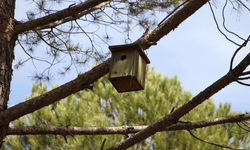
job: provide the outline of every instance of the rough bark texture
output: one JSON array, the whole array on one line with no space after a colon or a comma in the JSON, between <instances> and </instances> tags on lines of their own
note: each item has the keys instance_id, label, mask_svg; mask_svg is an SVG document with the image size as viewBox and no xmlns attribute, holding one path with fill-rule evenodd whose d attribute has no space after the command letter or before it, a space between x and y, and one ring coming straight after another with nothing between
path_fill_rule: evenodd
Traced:
<instances>
[{"instance_id":1,"label":"rough bark texture","mask_svg":"<svg viewBox=\"0 0 250 150\"><path fill-rule=\"evenodd\" d=\"M9 109L5 110L3 114L2 115L3 120L6 124L27 114L35 111L62 99L70 95L80 91L84 89L89 88L92 83L96 81L101 77L107 74L109 70L109 63L110 59L109 59L97 66L91 70L83 74L78 76L76 79L69 82L59 87L41 95L37 97L31 99L9 108Z\"/></svg>"},{"instance_id":2,"label":"rough bark texture","mask_svg":"<svg viewBox=\"0 0 250 150\"><path fill-rule=\"evenodd\" d=\"M35 29L37 27L43 26L50 23L63 19L67 17L70 17L75 15L85 10L87 10L94 7L103 2L110 1L112 0L88 0L86 1L81 3L75 6L69 7L67 8L52 14L30 21L26 22L27 23L22 23L16 27L15 32L18 33L18 34L26 31Z\"/></svg>"},{"instance_id":3,"label":"rough bark texture","mask_svg":"<svg viewBox=\"0 0 250 150\"><path fill-rule=\"evenodd\" d=\"M107 127L71 127L49 126L32 126L20 127L10 126L8 130L7 135L26 135L30 134L31 135L44 134L63 135L63 136L71 134L72 135L97 135L116 134L120 134L124 135L136 133L141 131L147 128L149 126L143 125L145 126L129 126ZM179 121L178 123L165 128L163 128L159 131L163 132L167 131L186 130L191 130L220 124L231 123L239 122L250 119L250 114L242 114L240 115L232 116L219 118L215 118L215 119L198 122L193 122Z\"/></svg>"},{"instance_id":4,"label":"rough bark texture","mask_svg":"<svg viewBox=\"0 0 250 150\"><path fill-rule=\"evenodd\" d=\"M9 99L10 89L10 84L12 76L12 64L14 57L14 51L15 41L17 37L14 33L14 28L13 30L14 22L13 17L14 19L15 0L1 0L0 3L0 55L0 115L1 115L3 111L7 109L7 103ZM7 131L8 127L8 122L6 125L3 121L1 117L0 120L0 144L6 136Z\"/></svg>"}]
</instances>

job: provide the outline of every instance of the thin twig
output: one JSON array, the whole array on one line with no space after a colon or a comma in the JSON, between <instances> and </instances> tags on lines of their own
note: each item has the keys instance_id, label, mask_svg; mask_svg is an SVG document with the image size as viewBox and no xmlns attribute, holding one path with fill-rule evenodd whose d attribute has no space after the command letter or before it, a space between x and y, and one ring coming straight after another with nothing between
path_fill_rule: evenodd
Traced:
<instances>
[{"instance_id":1,"label":"thin twig","mask_svg":"<svg viewBox=\"0 0 250 150\"><path fill-rule=\"evenodd\" d=\"M239 45L239 49L238 47L237 49L234 53L231 59L230 64L230 72L233 68L233 62L236 55L242 48L246 46L250 38L250 34L248 38L246 39L248 40L245 40L243 44Z\"/></svg>"},{"instance_id":2,"label":"thin twig","mask_svg":"<svg viewBox=\"0 0 250 150\"><path fill-rule=\"evenodd\" d=\"M249 132L249 130L244 128L244 127L237 122L236 124L242 129L248 132Z\"/></svg>"},{"instance_id":3,"label":"thin twig","mask_svg":"<svg viewBox=\"0 0 250 150\"><path fill-rule=\"evenodd\" d=\"M158 27L161 26L162 23L165 22L166 19L168 18L182 6L186 4L186 3L190 1L191 0L187 0L178 6L164 18L158 25Z\"/></svg>"},{"instance_id":4,"label":"thin twig","mask_svg":"<svg viewBox=\"0 0 250 150\"><path fill-rule=\"evenodd\" d=\"M246 46L250 38L250 34L246 41L241 45L240 46L234 53L231 59L230 64L230 68L229 72L230 70L233 74L236 82L243 85L248 86L250 86L250 84L244 83L238 80L245 80L249 78L250 77L244 77L240 78L234 75L234 72L232 72L233 68L233 63L234 59L237 54L242 48ZM239 76L245 75L249 72L247 71L248 72L244 72Z\"/></svg>"},{"instance_id":5,"label":"thin twig","mask_svg":"<svg viewBox=\"0 0 250 150\"><path fill-rule=\"evenodd\" d=\"M67 140L66 136L63 136L66 143L68 143Z\"/></svg>"},{"instance_id":6,"label":"thin twig","mask_svg":"<svg viewBox=\"0 0 250 150\"><path fill-rule=\"evenodd\" d=\"M105 138L102 144L101 149L102 150L103 150L104 145L106 141L106 140Z\"/></svg>"},{"instance_id":7,"label":"thin twig","mask_svg":"<svg viewBox=\"0 0 250 150\"><path fill-rule=\"evenodd\" d=\"M243 124L250 129L250 126L248 122L246 121L242 121ZM249 131L250 131L250 130L249 129Z\"/></svg>"},{"instance_id":8,"label":"thin twig","mask_svg":"<svg viewBox=\"0 0 250 150\"><path fill-rule=\"evenodd\" d=\"M45 60L41 59L39 59L36 57L31 56L25 49L19 40L18 38L17 40L18 42L21 47L25 53L26 54L30 57L30 59L34 60L32 59L36 60L48 63L48 64L53 65L51 63ZM25 62L29 60L28 58ZM34 64L33 62L34 67L36 68Z\"/></svg>"},{"instance_id":9,"label":"thin twig","mask_svg":"<svg viewBox=\"0 0 250 150\"><path fill-rule=\"evenodd\" d=\"M221 145L210 142L204 140L199 138L193 134L190 130L187 130L190 134L192 136L196 139L205 143L219 147L228 149L239 150L248 150L246 149L238 149L230 147L226 145L226 146Z\"/></svg>"},{"instance_id":10,"label":"thin twig","mask_svg":"<svg viewBox=\"0 0 250 150\"><path fill-rule=\"evenodd\" d=\"M78 23L76 20L74 20L75 22L84 34L88 37L90 42L92 46L92 52L93 54L93 50L95 49L95 47L91 38L90 37L83 29Z\"/></svg>"},{"instance_id":11,"label":"thin twig","mask_svg":"<svg viewBox=\"0 0 250 150\"><path fill-rule=\"evenodd\" d=\"M227 1L229 0L226 0L226 1L223 7L222 11L223 25L224 29L228 32L236 36L240 39L244 41L245 41L245 39L241 37L237 34L231 31L230 31L226 28L225 21L225 9L227 5Z\"/></svg>"},{"instance_id":12,"label":"thin twig","mask_svg":"<svg viewBox=\"0 0 250 150\"><path fill-rule=\"evenodd\" d=\"M235 0L238 2L243 6L249 11L250 11L250 7L249 9L241 0Z\"/></svg>"},{"instance_id":13,"label":"thin twig","mask_svg":"<svg viewBox=\"0 0 250 150\"><path fill-rule=\"evenodd\" d=\"M235 42L227 37L225 33L222 32L219 26L217 21L212 7L210 2L208 0L208 3L210 7L211 13L212 11L213 18L216 24L217 28L222 35L224 35L225 38L229 41L238 46L241 46Z\"/></svg>"},{"instance_id":14,"label":"thin twig","mask_svg":"<svg viewBox=\"0 0 250 150\"><path fill-rule=\"evenodd\" d=\"M52 45L45 40L42 36L41 34L40 36L40 32L39 34L37 30L32 30L37 33L37 34L41 39L44 43L45 43L50 47L56 50L64 52L65 51L69 51L67 50L62 50Z\"/></svg>"}]
</instances>

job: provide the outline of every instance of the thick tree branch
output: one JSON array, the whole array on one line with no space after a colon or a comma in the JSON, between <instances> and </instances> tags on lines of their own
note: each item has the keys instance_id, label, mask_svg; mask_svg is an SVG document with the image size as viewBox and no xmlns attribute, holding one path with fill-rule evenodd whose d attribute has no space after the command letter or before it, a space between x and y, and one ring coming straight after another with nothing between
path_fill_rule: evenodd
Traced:
<instances>
[{"instance_id":1,"label":"thick tree branch","mask_svg":"<svg viewBox=\"0 0 250 150\"><path fill-rule=\"evenodd\" d=\"M16 105L3 112L2 116L6 124L20 117L33 112L43 107L53 103L59 100L86 88L82 85L87 85L91 84L109 72L109 59L103 63L97 66L93 69L80 76L74 80L51 91L42 95L25 102ZM154 30L150 33L143 36L135 42L143 46L145 50L146 49L151 46L148 42L156 42L165 35L178 26L181 22L185 20L188 16L187 14L191 15L192 7L199 9L195 5L203 6L201 4L205 3L205 0L197 0L195 1L191 1L181 10L181 13L178 12L169 19L159 27ZM68 16L72 13L80 12L90 7L95 4L97 5L102 2L105 2L105 0L90 0L69 9L70 10L66 9L42 18L31 21L18 25L18 33L22 32L50 23ZM190 13L184 13L188 11Z\"/></svg>"},{"instance_id":2,"label":"thick tree branch","mask_svg":"<svg viewBox=\"0 0 250 150\"><path fill-rule=\"evenodd\" d=\"M35 29L35 28L48 24L52 23L59 20L64 19L67 17L73 16L81 12L94 7L103 2L106 2L110 0L89 0L75 6L67 8L57 12L44 17L29 21L24 23L20 23L15 26L15 31L18 35L19 34L26 31Z\"/></svg>"},{"instance_id":3,"label":"thick tree branch","mask_svg":"<svg viewBox=\"0 0 250 150\"><path fill-rule=\"evenodd\" d=\"M86 15L90 13L91 12L92 12L105 6L111 2L109 0L108 2L104 2L94 7L79 13L80 14L76 14L76 15L61 19L62 20L58 20L54 22L52 22L48 24L41 26L40 26L35 29L39 30L49 28L53 28L57 26L65 23L71 21L81 18L81 17Z\"/></svg>"},{"instance_id":4,"label":"thick tree branch","mask_svg":"<svg viewBox=\"0 0 250 150\"><path fill-rule=\"evenodd\" d=\"M69 127L47 126L22 126L20 127L10 126L7 132L7 135L26 135L30 134L31 135L44 134L63 135L63 136L71 134L76 135L95 135L116 134L120 134L124 135L129 134L136 133L143 130L147 128L149 126L131 126L109 127ZM187 122L185 123L179 122L168 127L160 129L161 132L168 131L185 130L189 130L206 127L214 125L239 122L250 119L250 113L246 114L244 114L233 116L218 118L210 120L199 122Z\"/></svg>"},{"instance_id":5,"label":"thick tree branch","mask_svg":"<svg viewBox=\"0 0 250 150\"><path fill-rule=\"evenodd\" d=\"M101 77L107 74L109 70L109 63L110 59L107 60L101 64L95 67L89 71L81 75L80 75L75 79L59 87L41 95L24 102L18 104L12 107L11 107L2 113L2 117L5 124L6 124L25 115L29 113L31 113L39 109L51 104L64 98L70 95L90 87L90 83L91 84L96 81Z\"/></svg>"},{"instance_id":6,"label":"thick tree branch","mask_svg":"<svg viewBox=\"0 0 250 150\"><path fill-rule=\"evenodd\" d=\"M194 13L205 4L210 0L190 0L188 4L187 4L180 10L173 15L163 23L157 28L150 33L144 35L136 41L136 43L140 43L143 48L144 49L148 49L151 45L149 44L147 44L151 42L154 43L158 41L164 36L176 28L185 20Z\"/></svg>"},{"instance_id":7,"label":"thick tree branch","mask_svg":"<svg viewBox=\"0 0 250 150\"><path fill-rule=\"evenodd\" d=\"M109 60L108 60L93 69L80 76L74 80L53 90L42 95L25 102L19 104L10 108L2 113L2 118L6 124L18 118L27 114L35 111L43 107L53 103L85 88L98 79L105 75L109 70ZM204 101L215 93L229 84L234 81L234 77L231 71L223 77L184 105L166 117L142 131L138 133L112 148L110 149L125 149L134 144L161 130L161 129L169 126L177 122L178 119L187 113L192 109ZM172 30L176 28L179 24L192 14L203 5L208 1L206 0L192 0L185 7L175 14L158 28L154 30L150 33L143 36L135 42L143 46L144 50L150 47L150 42L157 42L161 38ZM69 11L76 12L71 10L73 7L69 10L59 11L59 16L53 14L46 17L49 21L45 23L40 21L47 21L43 18L39 19L22 24L22 26L27 25L22 31L20 24L19 28L18 33L33 29L39 26L56 21L58 16L61 19L71 15L69 15ZM240 75L245 68L249 65L250 61L250 54L233 70L234 75ZM95 5L105 1L98 1L91 0L91 2L100 2ZM83 11L82 7L79 12ZM61 15L60 12L64 12Z\"/></svg>"},{"instance_id":8,"label":"thick tree branch","mask_svg":"<svg viewBox=\"0 0 250 150\"><path fill-rule=\"evenodd\" d=\"M127 148L143 140L159 131L163 128L168 127L176 123L179 119L190 111L194 108L225 87L234 81L237 77L241 75L244 70L249 66L250 62L250 52L234 69L230 71L224 76L208 87L207 88L185 104L171 113L165 117L161 119L154 124L150 125L149 127L142 131L126 139L112 147L108 150L113 150L117 149L122 150ZM242 45L245 45L248 41L247 39Z\"/></svg>"}]
</instances>

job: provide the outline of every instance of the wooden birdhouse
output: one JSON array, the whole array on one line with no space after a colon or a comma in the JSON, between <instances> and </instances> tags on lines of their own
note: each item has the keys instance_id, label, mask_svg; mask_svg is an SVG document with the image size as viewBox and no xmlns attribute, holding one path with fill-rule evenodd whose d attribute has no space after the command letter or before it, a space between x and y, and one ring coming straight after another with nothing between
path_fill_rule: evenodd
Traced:
<instances>
[{"instance_id":1,"label":"wooden birdhouse","mask_svg":"<svg viewBox=\"0 0 250 150\"><path fill-rule=\"evenodd\" d=\"M144 89L145 83L146 65L150 63L150 61L139 44L128 44L127 45L123 45L109 46L109 48L112 53L109 75L109 79L118 92L124 92L142 90Z\"/></svg>"}]
</instances>

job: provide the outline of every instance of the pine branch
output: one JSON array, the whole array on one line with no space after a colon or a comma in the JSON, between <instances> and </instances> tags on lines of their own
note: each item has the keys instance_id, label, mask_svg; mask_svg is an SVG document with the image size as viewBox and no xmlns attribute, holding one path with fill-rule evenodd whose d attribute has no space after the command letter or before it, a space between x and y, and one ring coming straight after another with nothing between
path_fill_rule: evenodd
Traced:
<instances>
[{"instance_id":1,"label":"pine branch","mask_svg":"<svg viewBox=\"0 0 250 150\"><path fill-rule=\"evenodd\" d=\"M4 111L1 116L2 116L4 123L6 124L25 115L33 112L39 109L51 104L64 98L70 95L80 91L84 89L90 88L90 84L91 84L96 81L101 77L107 74L109 70L109 63L110 59L107 60L101 64L95 67L89 71L81 75L80 75L75 79L61 86L43 94L39 96L18 104Z\"/></svg>"},{"instance_id":2,"label":"pine branch","mask_svg":"<svg viewBox=\"0 0 250 150\"><path fill-rule=\"evenodd\" d=\"M183 8L174 14L168 19L165 22L161 23L159 27L154 30L150 33L146 35L144 35L135 42L136 43L140 43L141 46L144 50L149 48L152 45L147 43L155 43L159 41L162 37L166 35L170 32L175 30L181 23L194 13L205 4L210 0L190 0Z\"/></svg>"},{"instance_id":3,"label":"pine branch","mask_svg":"<svg viewBox=\"0 0 250 150\"><path fill-rule=\"evenodd\" d=\"M129 126L107 127L70 127L48 126L22 126L18 127L14 126L10 126L7 131L7 135L28 135L47 134L60 135L64 136L69 135L69 133L73 135L98 135L115 134L119 134L124 135L136 133L141 131L147 128L149 126ZM181 121L168 127L164 128L161 129L160 132L170 131L183 130L189 130L206 127L216 125L228 123L235 123L244 121L250 119L250 113L246 114L242 114L234 116L225 117L217 118L210 120L199 122L185 122Z\"/></svg>"},{"instance_id":4,"label":"pine branch","mask_svg":"<svg viewBox=\"0 0 250 150\"><path fill-rule=\"evenodd\" d=\"M16 105L4 111L1 116L3 117L4 123L8 123L20 117L33 112L45 106L49 105L66 97L71 94L75 93L86 88L83 84L87 85L91 84L109 72L109 59L101 64L97 66L93 69L85 73L74 80L67 83L49 92L37 97L22 103ZM36 27L44 25L55 21L63 18L69 16L70 13L75 13L80 12L90 7L95 4L97 5L102 2L105 2L105 0L100 1L96 0L90 0L70 8L69 10L65 9L56 13L52 14L48 16L24 23L17 26L17 33L19 33L36 28ZM154 43L174 29L183 21L189 16L186 14L192 15L192 13L186 13L181 12L181 13L178 12L169 19L159 27L152 31L151 33L144 35L135 42L143 46L144 50L152 46L148 43ZM190 9L197 8L194 4L198 3L200 5L201 1L196 2L191 1L182 9L187 12L191 12ZM188 9L184 9L186 7L190 8ZM194 3L192 6L190 3ZM202 1L205 3L205 0Z\"/></svg>"},{"instance_id":5,"label":"pine branch","mask_svg":"<svg viewBox=\"0 0 250 150\"><path fill-rule=\"evenodd\" d=\"M111 1L109 0L89 0L74 6L70 7L57 12L44 17L33 20L27 22L21 23L16 24L15 31L18 34L29 30L33 30L38 27L46 25L66 18L66 17L70 17L75 15L81 12L85 11L94 7L104 2Z\"/></svg>"},{"instance_id":6,"label":"pine branch","mask_svg":"<svg viewBox=\"0 0 250 150\"><path fill-rule=\"evenodd\" d=\"M60 25L65 23L71 21L78 19L81 17L86 15L89 14L89 13L101 8L105 6L111 2L109 0L108 2L104 2L94 7L84 11L78 14L73 15L75 16L69 16L71 17L64 18L60 20L55 21L45 25L37 27L36 29L39 30L49 28L53 28Z\"/></svg>"},{"instance_id":7,"label":"pine branch","mask_svg":"<svg viewBox=\"0 0 250 150\"><path fill-rule=\"evenodd\" d=\"M109 67L109 60L108 60L101 64L72 81L53 90L42 95L22 103L16 105L4 111L1 116L6 124L20 117L33 112L43 107L53 103L74 93L84 89L101 77L108 73ZM234 77L230 71L228 74L227 74L202 92L187 103L166 117L160 120L156 123L147 127L147 128L120 143L110 149L125 149L143 140L159 131L163 128L167 127L175 123L184 115L211 96L229 84L234 81ZM166 35L171 31L175 29L178 25L206 3L208 0L191 0L185 7L176 13L164 23L159 27L154 30L150 33L145 35L135 42L138 43L145 49L149 48L151 45L148 43L153 43L158 41L161 38ZM78 5L68 10L63 10L54 14L38 19L25 23L18 25L17 30L17 34L55 21L72 15L68 12L77 12L71 9L76 7L79 8L79 5ZM248 55L236 68L232 70L235 76L240 75L243 71L250 63L250 55ZM92 1L97 5L103 1L90 0L85 2L81 5L88 3L87 8L93 7ZM81 10L76 9L80 12L84 10L82 7ZM58 13L61 14L57 16Z\"/></svg>"}]
</instances>

